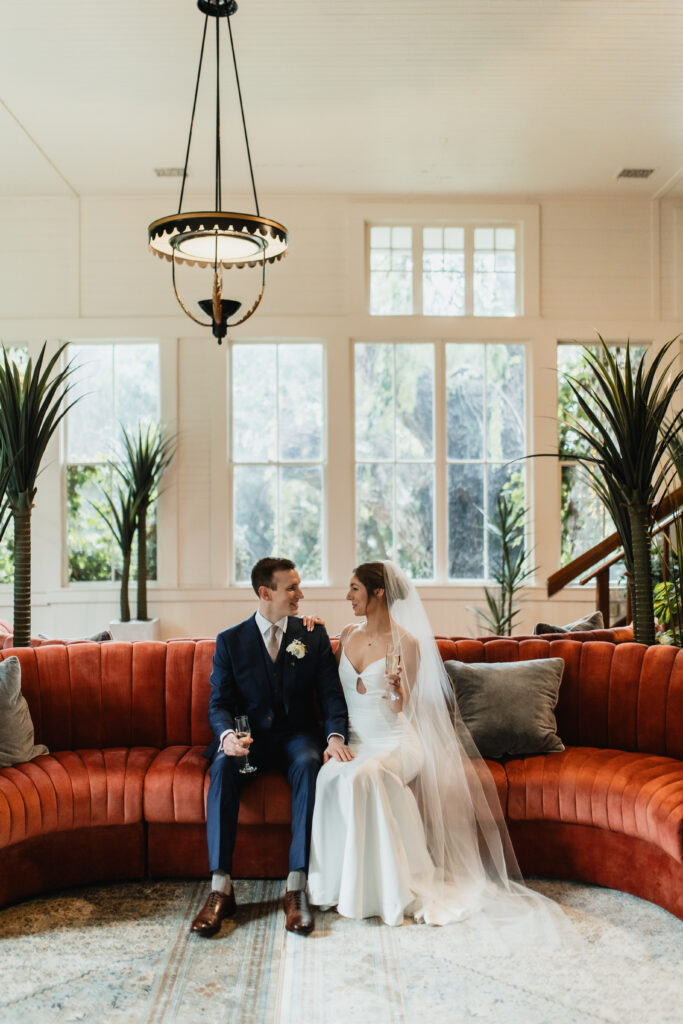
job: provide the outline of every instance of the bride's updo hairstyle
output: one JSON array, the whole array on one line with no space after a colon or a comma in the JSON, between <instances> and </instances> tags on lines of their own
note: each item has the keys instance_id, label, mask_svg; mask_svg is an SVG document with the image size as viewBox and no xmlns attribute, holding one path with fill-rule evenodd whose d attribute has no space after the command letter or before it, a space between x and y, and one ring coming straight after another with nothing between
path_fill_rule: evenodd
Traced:
<instances>
[{"instance_id":1,"label":"bride's updo hairstyle","mask_svg":"<svg viewBox=\"0 0 683 1024\"><path fill-rule=\"evenodd\" d=\"M386 591L386 581L383 561L363 563L352 571L365 588L369 597L375 595L377 591L381 589ZM402 600L408 595L408 588L402 580L398 579L394 581L393 591L390 596L390 600Z\"/></svg>"}]
</instances>

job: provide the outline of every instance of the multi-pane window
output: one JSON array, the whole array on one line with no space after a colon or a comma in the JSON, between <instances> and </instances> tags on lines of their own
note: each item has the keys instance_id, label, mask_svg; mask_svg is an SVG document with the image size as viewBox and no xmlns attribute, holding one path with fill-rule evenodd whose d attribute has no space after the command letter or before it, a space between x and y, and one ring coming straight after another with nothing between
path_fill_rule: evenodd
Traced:
<instances>
[{"instance_id":1,"label":"multi-pane window","mask_svg":"<svg viewBox=\"0 0 683 1024\"><path fill-rule=\"evenodd\" d=\"M525 507L525 464L515 461L526 455L525 402L525 347L499 344L357 343L355 349L356 556L360 561L393 558L416 579L480 580L489 578L500 547L486 524L502 491L521 507ZM443 359L445 382L440 393L435 390L435 358ZM440 555L435 541L441 526L447 538L447 549ZM444 510L435 501L439 480L447 499ZM436 430L438 407L446 418L443 433ZM445 449L437 449L437 436L445 436Z\"/></svg>"},{"instance_id":2,"label":"multi-pane window","mask_svg":"<svg viewBox=\"0 0 683 1024\"><path fill-rule=\"evenodd\" d=\"M370 314L375 315L403 315L512 317L520 314L519 248L521 233L516 225L456 225L442 226L371 226L369 232Z\"/></svg>"},{"instance_id":3,"label":"multi-pane window","mask_svg":"<svg viewBox=\"0 0 683 1024\"><path fill-rule=\"evenodd\" d=\"M448 526L448 578L453 579L488 579L500 551L496 536L485 526L495 511L497 495L505 493L521 507L525 507L525 474L522 463L514 462L526 454L525 373L524 346L473 343L446 345L446 407Z\"/></svg>"},{"instance_id":4,"label":"multi-pane window","mask_svg":"<svg viewBox=\"0 0 683 1024\"><path fill-rule=\"evenodd\" d=\"M5 532L0 543L0 583L12 583L14 578L14 536L13 523L11 517L6 526ZM5 349L9 362L15 364L22 373L28 362L28 348L24 346L6 346ZM3 358L1 352L0 358Z\"/></svg>"},{"instance_id":5,"label":"multi-pane window","mask_svg":"<svg viewBox=\"0 0 683 1024\"><path fill-rule=\"evenodd\" d=\"M596 544L614 531L614 525L603 504L588 485L585 474L580 469L577 463L570 460L562 460L561 465L561 564L565 565ZM557 363L558 367L558 443L561 451L577 449L578 436L571 426L571 419L581 415L567 377L592 387L594 376L584 356L583 345L560 343L558 347ZM630 347L632 364L637 362L647 349L644 345ZM625 345L610 345L619 364L623 366Z\"/></svg>"},{"instance_id":6,"label":"multi-pane window","mask_svg":"<svg viewBox=\"0 0 683 1024\"><path fill-rule=\"evenodd\" d=\"M514 316L516 312L516 247L517 233L514 227L476 227L473 233L473 315L478 316Z\"/></svg>"},{"instance_id":7,"label":"multi-pane window","mask_svg":"<svg viewBox=\"0 0 683 1024\"><path fill-rule=\"evenodd\" d=\"M434 578L434 346L430 344L375 344L357 343L355 347L355 430L357 557L360 562L393 558L416 579Z\"/></svg>"},{"instance_id":8,"label":"multi-pane window","mask_svg":"<svg viewBox=\"0 0 683 1024\"><path fill-rule=\"evenodd\" d=\"M234 578L237 583L249 581L251 567L261 556L280 555L293 559L303 580L323 581L324 476L326 459L324 357L322 344L296 343L261 344L233 344L231 381L232 401L233 522Z\"/></svg>"},{"instance_id":9,"label":"multi-pane window","mask_svg":"<svg viewBox=\"0 0 683 1024\"><path fill-rule=\"evenodd\" d=\"M375 226L370 229L370 312L374 315L407 315L413 312L413 233L411 228L398 226L392 227Z\"/></svg>"},{"instance_id":10,"label":"multi-pane window","mask_svg":"<svg viewBox=\"0 0 683 1024\"><path fill-rule=\"evenodd\" d=\"M119 480L110 463L122 458L121 427L133 433L139 424L159 423L160 407L159 347L157 343L69 344L67 355L76 367L74 395L80 396L66 416L66 478L68 577L70 581L114 580L120 578L122 563L120 550L108 527L95 508L107 509L102 494L112 493ZM148 577L156 580L156 513L154 505L148 514ZM133 556L131 576L135 574L136 560Z\"/></svg>"},{"instance_id":11,"label":"multi-pane window","mask_svg":"<svg viewBox=\"0 0 683 1024\"><path fill-rule=\"evenodd\" d=\"M465 314L466 305L465 282L465 230L461 227L423 228L422 276L423 310L424 315L456 316Z\"/></svg>"}]
</instances>

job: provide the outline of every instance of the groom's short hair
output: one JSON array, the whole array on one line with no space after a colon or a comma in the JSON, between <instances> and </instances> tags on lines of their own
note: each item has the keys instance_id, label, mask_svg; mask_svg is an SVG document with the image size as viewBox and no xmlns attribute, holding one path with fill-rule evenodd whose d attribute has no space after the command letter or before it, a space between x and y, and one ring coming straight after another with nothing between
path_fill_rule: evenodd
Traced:
<instances>
[{"instance_id":1,"label":"groom's short hair","mask_svg":"<svg viewBox=\"0 0 683 1024\"><path fill-rule=\"evenodd\" d=\"M287 571L294 570L296 567L294 562L288 559L270 557L266 557L259 560L254 566L251 573L251 579L252 587L258 597L260 587L265 586L271 589L275 589L274 580L274 573L280 571Z\"/></svg>"}]
</instances>

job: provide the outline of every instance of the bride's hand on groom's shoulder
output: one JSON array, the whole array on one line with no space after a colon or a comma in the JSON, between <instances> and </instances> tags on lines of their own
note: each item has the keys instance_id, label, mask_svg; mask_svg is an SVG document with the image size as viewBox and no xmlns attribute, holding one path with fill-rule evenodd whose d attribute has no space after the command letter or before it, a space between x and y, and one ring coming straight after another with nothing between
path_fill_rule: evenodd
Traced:
<instances>
[{"instance_id":1,"label":"bride's hand on groom's shoulder","mask_svg":"<svg viewBox=\"0 0 683 1024\"><path fill-rule=\"evenodd\" d=\"M328 745L323 754L323 762L325 763L332 758L341 762L347 762L352 760L354 756L349 747L344 742L341 736L333 735L328 739Z\"/></svg>"},{"instance_id":2,"label":"bride's hand on groom's shoulder","mask_svg":"<svg viewBox=\"0 0 683 1024\"><path fill-rule=\"evenodd\" d=\"M325 621L317 615L303 615L301 618L302 623L308 631L312 631L316 625L325 626Z\"/></svg>"}]
</instances>

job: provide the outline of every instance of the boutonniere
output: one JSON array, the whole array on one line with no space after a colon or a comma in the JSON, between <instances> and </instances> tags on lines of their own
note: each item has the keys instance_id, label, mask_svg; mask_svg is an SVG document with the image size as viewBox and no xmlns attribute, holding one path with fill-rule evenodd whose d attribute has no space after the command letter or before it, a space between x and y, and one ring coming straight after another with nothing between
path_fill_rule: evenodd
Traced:
<instances>
[{"instance_id":1,"label":"boutonniere","mask_svg":"<svg viewBox=\"0 0 683 1024\"><path fill-rule=\"evenodd\" d=\"M286 652L291 655L293 659L301 660L307 652L306 646L301 639L295 639L290 642L286 648ZM295 664L294 660L292 660L291 665Z\"/></svg>"}]
</instances>

